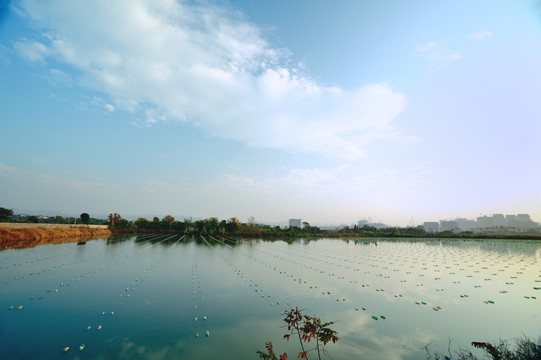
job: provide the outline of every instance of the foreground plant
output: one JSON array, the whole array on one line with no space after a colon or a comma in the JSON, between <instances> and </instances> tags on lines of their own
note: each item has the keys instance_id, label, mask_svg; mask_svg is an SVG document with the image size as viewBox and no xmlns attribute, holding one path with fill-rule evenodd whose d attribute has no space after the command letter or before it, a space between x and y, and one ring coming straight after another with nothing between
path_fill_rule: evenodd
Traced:
<instances>
[{"instance_id":1,"label":"foreground plant","mask_svg":"<svg viewBox=\"0 0 541 360\"><path fill-rule=\"evenodd\" d=\"M507 341L501 339L498 343L494 344L486 342L472 342L471 345L476 348L483 350L486 355L488 355L490 360L537 360L541 359L541 337L533 340L529 338L526 337L522 338L514 339L514 346ZM479 360L479 358L470 351L461 348L452 358L453 360ZM451 359L451 357L441 355L436 353L435 356L435 360ZM430 355L427 351L427 360L431 359ZM451 356L451 352L449 348L449 356Z\"/></svg>"},{"instance_id":2,"label":"foreground plant","mask_svg":"<svg viewBox=\"0 0 541 360\"><path fill-rule=\"evenodd\" d=\"M298 353L298 358L308 359L308 352L315 351L319 359L321 359L321 353L327 354L323 346L330 342L336 343L339 339L337 332L327 327L335 322L322 322L320 318L313 316L302 314L302 310L297 307L295 309L291 308L286 314L283 322L286 322L289 333L284 335L283 338L289 341L292 335L297 335L302 351ZM277 357L275 353L271 341L265 342L266 353L260 350L256 350L261 360L286 360L288 357L287 352ZM315 340L315 346L307 351L304 345L311 342L311 340Z\"/></svg>"}]
</instances>

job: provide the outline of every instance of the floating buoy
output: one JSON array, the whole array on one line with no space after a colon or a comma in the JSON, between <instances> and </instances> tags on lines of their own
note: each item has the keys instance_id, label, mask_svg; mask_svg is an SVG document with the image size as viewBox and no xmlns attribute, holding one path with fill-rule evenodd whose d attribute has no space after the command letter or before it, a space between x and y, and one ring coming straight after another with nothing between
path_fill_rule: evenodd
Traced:
<instances>
[{"instance_id":1,"label":"floating buoy","mask_svg":"<svg viewBox=\"0 0 541 360\"><path fill-rule=\"evenodd\" d=\"M102 329L102 327L100 324L97 328L98 331Z\"/></svg>"},{"instance_id":2,"label":"floating buoy","mask_svg":"<svg viewBox=\"0 0 541 360\"><path fill-rule=\"evenodd\" d=\"M84 344L83 344L79 346L78 351L80 352L84 350L85 346Z\"/></svg>"},{"instance_id":3,"label":"floating buoy","mask_svg":"<svg viewBox=\"0 0 541 360\"><path fill-rule=\"evenodd\" d=\"M91 329L91 326L88 326L86 329L87 331Z\"/></svg>"},{"instance_id":4,"label":"floating buoy","mask_svg":"<svg viewBox=\"0 0 541 360\"><path fill-rule=\"evenodd\" d=\"M64 353L66 353L69 349L69 347L65 347L62 351Z\"/></svg>"},{"instance_id":5,"label":"floating buoy","mask_svg":"<svg viewBox=\"0 0 541 360\"><path fill-rule=\"evenodd\" d=\"M378 317L373 315L372 317L374 320L378 320Z\"/></svg>"},{"instance_id":6,"label":"floating buoy","mask_svg":"<svg viewBox=\"0 0 541 360\"><path fill-rule=\"evenodd\" d=\"M205 320L206 322L207 318L206 315L205 317L204 315L203 320Z\"/></svg>"},{"instance_id":7,"label":"floating buoy","mask_svg":"<svg viewBox=\"0 0 541 360\"><path fill-rule=\"evenodd\" d=\"M12 310L14 307L15 306L12 306L8 307L8 310Z\"/></svg>"},{"instance_id":8,"label":"floating buoy","mask_svg":"<svg viewBox=\"0 0 541 360\"><path fill-rule=\"evenodd\" d=\"M196 331L195 337L198 338L199 337L199 333L197 332Z\"/></svg>"},{"instance_id":9,"label":"floating buoy","mask_svg":"<svg viewBox=\"0 0 541 360\"><path fill-rule=\"evenodd\" d=\"M23 308L22 304L21 306L17 307L17 311L18 310L24 309Z\"/></svg>"},{"instance_id":10,"label":"floating buoy","mask_svg":"<svg viewBox=\"0 0 541 360\"><path fill-rule=\"evenodd\" d=\"M206 337L209 337L210 335L209 329L208 331L207 329L205 333Z\"/></svg>"}]
</instances>

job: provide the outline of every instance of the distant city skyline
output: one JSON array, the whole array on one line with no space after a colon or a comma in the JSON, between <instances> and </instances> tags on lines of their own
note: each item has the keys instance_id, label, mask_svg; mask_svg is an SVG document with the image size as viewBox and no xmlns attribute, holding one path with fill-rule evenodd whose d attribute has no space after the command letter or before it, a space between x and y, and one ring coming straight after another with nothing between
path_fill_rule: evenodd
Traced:
<instances>
[{"instance_id":1,"label":"distant city skyline","mask_svg":"<svg viewBox=\"0 0 541 360\"><path fill-rule=\"evenodd\" d=\"M433 220L477 217L481 214L528 214L536 221L541 221L541 172L539 165L541 122L541 10L534 2L494 0L433 2L363 1L284 0L248 2L224 0L173 1L121 0L114 1L20 0L0 5L0 207L65 214L104 214L212 217L282 223L298 217L312 224L353 224L368 215L374 222L401 226Z\"/></svg>"}]
</instances>

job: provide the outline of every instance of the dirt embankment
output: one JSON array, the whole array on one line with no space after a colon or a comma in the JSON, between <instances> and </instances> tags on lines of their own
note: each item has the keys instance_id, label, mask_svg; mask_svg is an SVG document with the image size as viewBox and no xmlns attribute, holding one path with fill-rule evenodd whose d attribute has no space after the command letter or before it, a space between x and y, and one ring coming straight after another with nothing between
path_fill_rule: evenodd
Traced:
<instances>
[{"instance_id":1,"label":"dirt embankment","mask_svg":"<svg viewBox=\"0 0 541 360\"><path fill-rule=\"evenodd\" d=\"M55 244L81 241L86 239L110 236L112 233L107 226L95 225L64 225L42 224L0 223L0 250L11 248L23 248L32 247L45 244Z\"/></svg>"}]
</instances>

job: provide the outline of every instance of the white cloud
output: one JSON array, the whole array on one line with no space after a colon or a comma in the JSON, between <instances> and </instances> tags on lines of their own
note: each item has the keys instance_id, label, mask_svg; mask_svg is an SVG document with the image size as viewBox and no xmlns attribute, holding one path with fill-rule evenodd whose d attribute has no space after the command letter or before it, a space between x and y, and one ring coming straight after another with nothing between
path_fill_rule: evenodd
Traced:
<instances>
[{"instance_id":1,"label":"white cloud","mask_svg":"<svg viewBox=\"0 0 541 360\"><path fill-rule=\"evenodd\" d=\"M323 154L330 157L353 158L363 157L364 149L371 142L400 134L391 122L405 109L405 97L385 84L370 84L350 91L322 85L301 74L299 70L285 65L284 52L270 47L257 27L249 23L239 14L206 5L195 5L172 0L158 1L141 0L77 2L58 0L47 2L28 0L21 3L24 13L46 31L44 43L27 40L15 44L19 54L30 61L42 61L47 55L68 64L81 73L80 84L106 94L110 99L106 106L107 110L119 109L132 113L142 127L168 121L182 121L202 129L215 136L237 140L253 146ZM455 61L456 54L441 54L438 62Z\"/></svg>"},{"instance_id":2,"label":"white cloud","mask_svg":"<svg viewBox=\"0 0 541 360\"><path fill-rule=\"evenodd\" d=\"M462 58L459 52L452 52L447 50L433 42L428 42L427 44L419 47L417 49L416 55L421 57L428 61L432 64L430 71L433 72L437 71Z\"/></svg>"},{"instance_id":3,"label":"white cloud","mask_svg":"<svg viewBox=\"0 0 541 360\"><path fill-rule=\"evenodd\" d=\"M17 172L17 169L13 167L0 163L0 175L7 176L9 175Z\"/></svg>"},{"instance_id":4,"label":"white cloud","mask_svg":"<svg viewBox=\"0 0 541 360\"><path fill-rule=\"evenodd\" d=\"M49 82L54 85L71 86L72 86L73 82L72 76L60 70L56 69L49 69L48 73L46 77Z\"/></svg>"},{"instance_id":5,"label":"white cloud","mask_svg":"<svg viewBox=\"0 0 541 360\"><path fill-rule=\"evenodd\" d=\"M492 35L492 32L490 31L480 31L482 32L473 33L468 36L469 41L470 40L474 40L478 41L483 40Z\"/></svg>"},{"instance_id":6,"label":"white cloud","mask_svg":"<svg viewBox=\"0 0 541 360\"><path fill-rule=\"evenodd\" d=\"M32 41L25 39L21 41L14 43L14 48L17 53L23 58L28 61L33 62L44 62L45 58L49 53L49 49L45 45L41 43L36 41Z\"/></svg>"}]
</instances>

